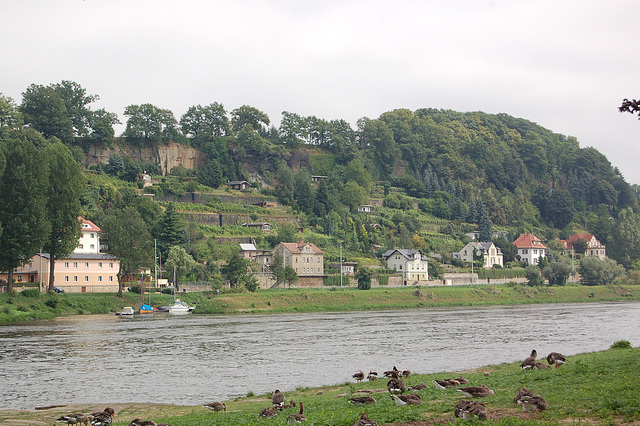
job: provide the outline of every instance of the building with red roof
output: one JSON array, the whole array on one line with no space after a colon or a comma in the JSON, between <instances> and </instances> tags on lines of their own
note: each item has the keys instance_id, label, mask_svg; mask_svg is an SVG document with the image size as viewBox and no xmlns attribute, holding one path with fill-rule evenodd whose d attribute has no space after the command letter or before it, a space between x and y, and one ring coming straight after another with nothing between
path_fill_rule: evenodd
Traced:
<instances>
[{"instance_id":1,"label":"building with red roof","mask_svg":"<svg viewBox=\"0 0 640 426\"><path fill-rule=\"evenodd\" d=\"M528 264L537 265L541 258L545 257L547 252L547 247L543 245L540 239L533 234L529 233L524 233L513 242L517 249L516 259L520 261L526 261Z\"/></svg>"},{"instance_id":2,"label":"building with red roof","mask_svg":"<svg viewBox=\"0 0 640 426\"><path fill-rule=\"evenodd\" d=\"M292 267L296 272L299 277L312 276L324 276L324 252L314 244L308 242L300 241L296 243L289 243L281 242L275 247L272 253L279 253L283 260L283 265Z\"/></svg>"},{"instance_id":3,"label":"building with red roof","mask_svg":"<svg viewBox=\"0 0 640 426\"><path fill-rule=\"evenodd\" d=\"M574 248L573 246L576 241L583 240L586 242L586 250L582 253L585 257L588 256L595 256L603 260L606 256L606 248L593 234L587 234L579 233L573 235L568 239L564 240L560 240L563 246L567 251L572 252Z\"/></svg>"}]
</instances>

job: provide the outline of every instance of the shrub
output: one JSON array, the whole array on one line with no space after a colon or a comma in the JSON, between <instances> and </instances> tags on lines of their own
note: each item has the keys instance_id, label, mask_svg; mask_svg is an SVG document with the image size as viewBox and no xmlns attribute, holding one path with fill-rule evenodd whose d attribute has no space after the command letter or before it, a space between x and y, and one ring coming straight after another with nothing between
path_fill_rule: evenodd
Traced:
<instances>
[{"instance_id":1,"label":"shrub","mask_svg":"<svg viewBox=\"0 0 640 426\"><path fill-rule=\"evenodd\" d=\"M34 289L26 289L21 292L21 296L26 297L32 298L36 298L40 297L40 293L39 289L32 288Z\"/></svg>"},{"instance_id":2,"label":"shrub","mask_svg":"<svg viewBox=\"0 0 640 426\"><path fill-rule=\"evenodd\" d=\"M610 348L613 349L627 349L631 348L631 345L629 341L625 340L620 340L613 343Z\"/></svg>"},{"instance_id":3,"label":"shrub","mask_svg":"<svg viewBox=\"0 0 640 426\"><path fill-rule=\"evenodd\" d=\"M129 286L128 291L132 293L136 293L139 294L140 292L140 287L136 285L134 285L130 287Z\"/></svg>"}]
</instances>

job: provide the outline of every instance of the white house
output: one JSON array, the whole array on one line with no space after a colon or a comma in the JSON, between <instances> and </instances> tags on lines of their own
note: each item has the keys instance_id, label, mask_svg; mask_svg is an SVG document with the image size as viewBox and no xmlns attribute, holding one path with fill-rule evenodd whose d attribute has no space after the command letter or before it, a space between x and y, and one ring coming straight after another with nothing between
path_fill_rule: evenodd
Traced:
<instances>
[{"instance_id":1,"label":"white house","mask_svg":"<svg viewBox=\"0 0 640 426\"><path fill-rule=\"evenodd\" d=\"M536 265L539 263L540 259L546 256L547 247L543 245L540 239L534 235L529 233L524 233L513 242L517 249L516 259L521 261L523 260L532 265Z\"/></svg>"},{"instance_id":2,"label":"white house","mask_svg":"<svg viewBox=\"0 0 640 426\"><path fill-rule=\"evenodd\" d=\"M385 260L388 269L392 269L403 273L403 282L405 286L410 282L428 281L428 257L416 249L392 249L394 250L389 250L382 255L383 260Z\"/></svg>"},{"instance_id":3,"label":"white house","mask_svg":"<svg viewBox=\"0 0 640 426\"><path fill-rule=\"evenodd\" d=\"M583 254L585 257L590 256L594 256L600 258L602 261L606 256L606 248L594 235L590 234L573 234L569 239L565 240L560 240L566 250L573 252L573 244L579 240L583 240L587 243L585 252Z\"/></svg>"},{"instance_id":4,"label":"white house","mask_svg":"<svg viewBox=\"0 0 640 426\"><path fill-rule=\"evenodd\" d=\"M493 244L493 242L469 242L460 252L452 253L452 257L460 259L467 262L471 262L473 259L473 252L475 251L483 255L484 261L483 268L489 269L496 265L503 267L503 255L501 249Z\"/></svg>"}]
</instances>

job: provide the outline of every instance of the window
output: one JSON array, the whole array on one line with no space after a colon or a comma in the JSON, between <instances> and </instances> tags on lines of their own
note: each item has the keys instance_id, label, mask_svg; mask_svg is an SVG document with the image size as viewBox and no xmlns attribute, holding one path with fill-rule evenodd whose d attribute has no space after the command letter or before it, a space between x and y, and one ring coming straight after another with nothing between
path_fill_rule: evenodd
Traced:
<instances>
[{"instance_id":1,"label":"window","mask_svg":"<svg viewBox=\"0 0 640 426\"><path fill-rule=\"evenodd\" d=\"M65 276L64 280L65 282L69 282L69 276Z\"/></svg>"},{"instance_id":2,"label":"window","mask_svg":"<svg viewBox=\"0 0 640 426\"><path fill-rule=\"evenodd\" d=\"M113 269L113 262L110 262L109 264L109 268Z\"/></svg>"},{"instance_id":3,"label":"window","mask_svg":"<svg viewBox=\"0 0 640 426\"><path fill-rule=\"evenodd\" d=\"M85 262L85 268L89 268L89 262Z\"/></svg>"},{"instance_id":4,"label":"window","mask_svg":"<svg viewBox=\"0 0 640 426\"><path fill-rule=\"evenodd\" d=\"M90 238L94 239L92 238L94 238L94 233L90 233Z\"/></svg>"},{"instance_id":5,"label":"window","mask_svg":"<svg viewBox=\"0 0 640 426\"><path fill-rule=\"evenodd\" d=\"M91 244L90 247L90 249L93 249L91 250L95 249L95 245L93 244Z\"/></svg>"},{"instance_id":6,"label":"window","mask_svg":"<svg viewBox=\"0 0 640 426\"><path fill-rule=\"evenodd\" d=\"M76 276L74 276L74 282L78 282L78 277Z\"/></svg>"},{"instance_id":7,"label":"window","mask_svg":"<svg viewBox=\"0 0 640 426\"><path fill-rule=\"evenodd\" d=\"M73 265L74 268L77 268L78 267L78 263L76 262L74 262Z\"/></svg>"},{"instance_id":8,"label":"window","mask_svg":"<svg viewBox=\"0 0 640 426\"><path fill-rule=\"evenodd\" d=\"M102 282L102 276L98 276L98 282Z\"/></svg>"},{"instance_id":9,"label":"window","mask_svg":"<svg viewBox=\"0 0 640 426\"><path fill-rule=\"evenodd\" d=\"M89 282L89 276L85 276L85 282Z\"/></svg>"},{"instance_id":10,"label":"window","mask_svg":"<svg viewBox=\"0 0 640 426\"><path fill-rule=\"evenodd\" d=\"M109 282L113 282L113 276L109 276Z\"/></svg>"},{"instance_id":11,"label":"window","mask_svg":"<svg viewBox=\"0 0 640 426\"><path fill-rule=\"evenodd\" d=\"M64 262L64 266L65 268L69 268L69 262Z\"/></svg>"},{"instance_id":12,"label":"window","mask_svg":"<svg viewBox=\"0 0 640 426\"><path fill-rule=\"evenodd\" d=\"M98 268L102 268L103 266L102 262L98 262Z\"/></svg>"},{"instance_id":13,"label":"window","mask_svg":"<svg viewBox=\"0 0 640 426\"><path fill-rule=\"evenodd\" d=\"M79 247L79 249L83 249L83 244L80 244Z\"/></svg>"}]
</instances>

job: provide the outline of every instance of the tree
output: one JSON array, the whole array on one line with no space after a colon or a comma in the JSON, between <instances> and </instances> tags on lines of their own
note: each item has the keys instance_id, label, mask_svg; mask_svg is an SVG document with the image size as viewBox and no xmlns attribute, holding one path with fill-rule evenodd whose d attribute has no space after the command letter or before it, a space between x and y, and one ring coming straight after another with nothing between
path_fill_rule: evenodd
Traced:
<instances>
[{"instance_id":1,"label":"tree","mask_svg":"<svg viewBox=\"0 0 640 426\"><path fill-rule=\"evenodd\" d=\"M81 167L75 160L70 150L60 142L56 142L45 147L43 153L44 161L47 165L48 175L48 184L45 194L46 200L45 205L46 215L51 227L47 240L43 247L44 251L50 254L50 270L48 290L53 292L54 282L55 260L69 255L76 247L81 234L81 225L78 219L81 210L80 198L84 192L84 177Z\"/></svg>"},{"instance_id":2,"label":"tree","mask_svg":"<svg viewBox=\"0 0 640 426\"><path fill-rule=\"evenodd\" d=\"M238 132L247 125L249 125L256 131L260 133L265 131L270 122L268 115L258 109L247 105L244 105L231 111L231 127L234 132Z\"/></svg>"},{"instance_id":3,"label":"tree","mask_svg":"<svg viewBox=\"0 0 640 426\"><path fill-rule=\"evenodd\" d=\"M294 177L293 173L289 167L284 164L279 167L276 177L277 182L276 185L276 194L280 202L285 205L292 205L294 198L294 188L295 184Z\"/></svg>"},{"instance_id":4,"label":"tree","mask_svg":"<svg viewBox=\"0 0 640 426\"><path fill-rule=\"evenodd\" d=\"M216 102L204 107L200 105L190 107L186 113L180 118L180 125L183 133L197 140L205 142L211 141L215 137L227 136L231 134L231 128L227 113L223 105Z\"/></svg>"},{"instance_id":5,"label":"tree","mask_svg":"<svg viewBox=\"0 0 640 426\"><path fill-rule=\"evenodd\" d=\"M542 269L542 274L548 281L551 286L555 285L562 286L566 284L567 280L570 275L572 271L571 265L564 261L559 261L550 263Z\"/></svg>"},{"instance_id":6,"label":"tree","mask_svg":"<svg viewBox=\"0 0 640 426\"><path fill-rule=\"evenodd\" d=\"M214 158L207 161L200 166L197 171L197 177L199 182L204 185L208 186L212 188L218 188L224 183L224 179L222 169L218 160Z\"/></svg>"},{"instance_id":7,"label":"tree","mask_svg":"<svg viewBox=\"0 0 640 426\"><path fill-rule=\"evenodd\" d=\"M279 251L273 254L272 263L270 269L275 282L274 286L277 287L283 282L285 281L285 273L284 262L282 256Z\"/></svg>"},{"instance_id":8,"label":"tree","mask_svg":"<svg viewBox=\"0 0 640 426\"><path fill-rule=\"evenodd\" d=\"M167 207L158 225L159 230L157 234L157 246L161 253L162 258L166 260L170 248L174 246L183 245L186 241L186 235L183 221L178 213L175 209L175 205L171 202Z\"/></svg>"},{"instance_id":9,"label":"tree","mask_svg":"<svg viewBox=\"0 0 640 426\"><path fill-rule=\"evenodd\" d=\"M22 123L22 117L19 110L19 107L11 97L6 97L0 91L0 138L4 132L11 129L15 130L21 127Z\"/></svg>"},{"instance_id":10,"label":"tree","mask_svg":"<svg viewBox=\"0 0 640 426\"><path fill-rule=\"evenodd\" d=\"M576 239L572 244L572 248L575 254L584 254L588 247L588 243L585 239L580 237L580 238Z\"/></svg>"},{"instance_id":11,"label":"tree","mask_svg":"<svg viewBox=\"0 0 640 426\"><path fill-rule=\"evenodd\" d=\"M367 191L357 183L354 181L348 181L343 187L341 195L341 202L352 210L356 209L360 205L364 203L367 199Z\"/></svg>"},{"instance_id":12,"label":"tree","mask_svg":"<svg viewBox=\"0 0 640 426\"><path fill-rule=\"evenodd\" d=\"M73 121L69 118L65 104L56 90L52 87L32 84L27 89L22 95L23 97L20 109L25 123L30 125L48 139L55 136L63 142L68 143L72 142L74 137Z\"/></svg>"},{"instance_id":13,"label":"tree","mask_svg":"<svg viewBox=\"0 0 640 426\"><path fill-rule=\"evenodd\" d=\"M103 108L94 111L90 119L90 123L92 130L90 138L99 141L108 145L110 145L114 142L115 132L113 126L121 123L116 114L114 113L108 112Z\"/></svg>"},{"instance_id":14,"label":"tree","mask_svg":"<svg viewBox=\"0 0 640 426\"><path fill-rule=\"evenodd\" d=\"M608 258L600 259L594 256L589 256L581 260L578 270L581 277L580 282L585 285L591 286L600 285L605 285L613 283L616 278L621 277L625 275L625 270L623 266L618 264L615 260Z\"/></svg>"},{"instance_id":15,"label":"tree","mask_svg":"<svg viewBox=\"0 0 640 426\"><path fill-rule=\"evenodd\" d=\"M284 267L283 275L283 279L286 284L288 284L289 288L291 288L291 285L296 283L300 280L294 268L288 265Z\"/></svg>"},{"instance_id":16,"label":"tree","mask_svg":"<svg viewBox=\"0 0 640 426\"><path fill-rule=\"evenodd\" d=\"M151 238L144 221L136 210L132 207L127 207L123 209L116 209L107 213L102 227L108 244L108 253L119 259L119 270L117 274L119 286L118 294L121 295L124 289L125 279L142 268L149 267L154 264L153 255L153 248Z\"/></svg>"},{"instance_id":17,"label":"tree","mask_svg":"<svg viewBox=\"0 0 640 426\"><path fill-rule=\"evenodd\" d=\"M609 249L608 254L611 258L622 264L624 267L629 268L635 260L640 259L640 216L634 212L631 208L624 208L619 214L613 226L611 235L608 244Z\"/></svg>"},{"instance_id":18,"label":"tree","mask_svg":"<svg viewBox=\"0 0 640 426\"><path fill-rule=\"evenodd\" d=\"M23 264L42 248L49 230L45 210L45 200L44 196L47 182L47 174L46 163L42 162L41 155L33 144L23 138L25 132L19 131L4 135L0 143L0 168L4 165L4 173L0 173L0 223L2 230L0 237L0 270L8 272L7 292L11 291L13 283L13 270Z\"/></svg>"},{"instance_id":19,"label":"tree","mask_svg":"<svg viewBox=\"0 0 640 426\"><path fill-rule=\"evenodd\" d=\"M295 148L302 144L306 143L309 138L308 129L308 119L297 114L284 111L283 110L281 123L279 130L280 137L293 148Z\"/></svg>"},{"instance_id":20,"label":"tree","mask_svg":"<svg viewBox=\"0 0 640 426\"><path fill-rule=\"evenodd\" d=\"M91 132L92 118L93 114L88 105L100 99L98 95L88 95L85 89L77 83L69 80L64 80L60 83L54 84L51 86L61 99L65 106L67 116L71 120L73 127L75 136L84 137L88 136Z\"/></svg>"},{"instance_id":21,"label":"tree","mask_svg":"<svg viewBox=\"0 0 640 426\"><path fill-rule=\"evenodd\" d=\"M632 100L631 101L625 98L622 103L620 107L618 107L620 113L621 112L627 112L633 114L639 113L638 114L640 120L640 101L634 99Z\"/></svg>"},{"instance_id":22,"label":"tree","mask_svg":"<svg viewBox=\"0 0 640 426\"><path fill-rule=\"evenodd\" d=\"M227 264L226 271L226 278L229 282L231 287L238 287L244 281L242 281L247 274L247 261L241 257L237 251L234 251L232 255Z\"/></svg>"},{"instance_id":23,"label":"tree","mask_svg":"<svg viewBox=\"0 0 640 426\"><path fill-rule=\"evenodd\" d=\"M365 267L358 268L358 272L354 275L357 280L358 289L363 290L369 290L371 287L373 273L370 269Z\"/></svg>"},{"instance_id":24,"label":"tree","mask_svg":"<svg viewBox=\"0 0 640 426\"><path fill-rule=\"evenodd\" d=\"M181 280L194 271L198 265L198 264L188 252L181 246L172 246L169 250L165 265L165 269L171 274L175 269L177 277Z\"/></svg>"},{"instance_id":25,"label":"tree","mask_svg":"<svg viewBox=\"0 0 640 426\"><path fill-rule=\"evenodd\" d=\"M133 140L158 143L167 141L178 134L176 121L173 114L170 110L157 107L151 104L142 104L140 105L130 105L125 108L124 115L128 117L125 132L122 134L127 138Z\"/></svg>"},{"instance_id":26,"label":"tree","mask_svg":"<svg viewBox=\"0 0 640 426\"><path fill-rule=\"evenodd\" d=\"M528 265L525 269L525 276L530 286L540 286L544 284L544 279L542 278L540 268L536 265Z\"/></svg>"},{"instance_id":27,"label":"tree","mask_svg":"<svg viewBox=\"0 0 640 426\"><path fill-rule=\"evenodd\" d=\"M280 242L294 242L296 237L296 229L292 226L288 224L281 224L277 229L277 237Z\"/></svg>"}]
</instances>

